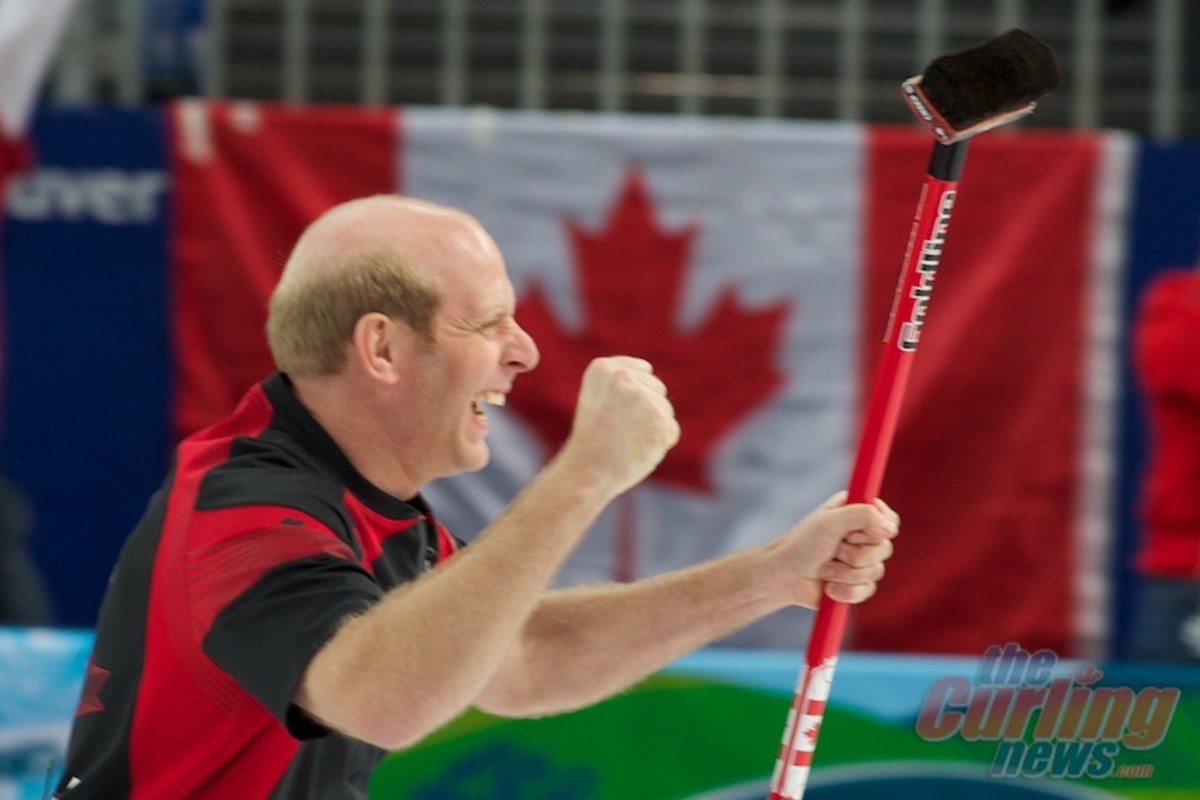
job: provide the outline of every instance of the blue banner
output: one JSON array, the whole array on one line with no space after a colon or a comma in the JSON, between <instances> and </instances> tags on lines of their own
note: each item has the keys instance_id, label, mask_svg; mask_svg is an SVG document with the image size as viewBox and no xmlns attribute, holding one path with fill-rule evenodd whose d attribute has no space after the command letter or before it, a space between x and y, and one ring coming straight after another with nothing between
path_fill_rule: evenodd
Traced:
<instances>
[{"instance_id":1,"label":"blue banner","mask_svg":"<svg viewBox=\"0 0 1200 800\"><path fill-rule=\"evenodd\" d=\"M1121 329L1128 333L1145 286L1156 273L1164 269L1186 267L1200 262L1200 146L1140 143L1132 199L1124 306ZM1140 525L1137 515L1137 503L1146 457L1146 426L1144 409L1130 366L1128 338L1121 352L1121 385L1122 395L1118 473L1114 509L1119 540L1113 555L1114 573L1114 657L1128 656L1136 604L1135 582L1131 563L1138 545Z\"/></svg>"},{"instance_id":2,"label":"blue banner","mask_svg":"<svg viewBox=\"0 0 1200 800\"><path fill-rule=\"evenodd\" d=\"M89 110L42 110L31 131L38 165L10 185L2 238L7 330L4 351L4 425L1 452L4 476L28 495L35 515L33 541L35 555L52 586L57 622L68 625L92 626L108 574L121 544L163 476L168 460L166 417L168 370L166 234L168 178L162 113L156 109L97 108Z\"/></svg>"}]
</instances>

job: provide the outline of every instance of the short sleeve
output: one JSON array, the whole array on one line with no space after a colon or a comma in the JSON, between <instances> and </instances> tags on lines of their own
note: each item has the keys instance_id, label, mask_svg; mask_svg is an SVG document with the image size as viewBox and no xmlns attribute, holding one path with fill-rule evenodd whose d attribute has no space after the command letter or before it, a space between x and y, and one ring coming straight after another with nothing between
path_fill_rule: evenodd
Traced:
<instances>
[{"instance_id":1,"label":"short sleeve","mask_svg":"<svg viewBox=\"0 0 1200 800\"><path fill-rule=\"evenodd\" d=\"M363 612L381 599L382 589L357 561L347 545L332 532L306 527L276 528L248 532L189 556L186 574L191 612L204 656L260 703L298 738L321 736L326 731L292 706L295 692L311 658L329 639L347 617Z\"/></svg>"}]
</instances>

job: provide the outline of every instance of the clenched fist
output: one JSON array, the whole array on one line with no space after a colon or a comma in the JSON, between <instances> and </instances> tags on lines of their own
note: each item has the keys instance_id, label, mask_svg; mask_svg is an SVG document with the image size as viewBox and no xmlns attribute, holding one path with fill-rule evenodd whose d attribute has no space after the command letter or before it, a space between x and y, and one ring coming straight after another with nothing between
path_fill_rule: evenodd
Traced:
<instances>
[{"instance_id":1,"label":"clenched fist","mask_svg":"<svg viewBox=\"0 0 1200 800\"><path fill-rule=\"evenodd\" d=\"M642 359L625 356L612 356L594 359L584 373L571 432L562 452L591 465L614 496L632 487L649 475L680 438L680 429L663 383L653 372L652 364Z\"/></svg>"}]
</instances>

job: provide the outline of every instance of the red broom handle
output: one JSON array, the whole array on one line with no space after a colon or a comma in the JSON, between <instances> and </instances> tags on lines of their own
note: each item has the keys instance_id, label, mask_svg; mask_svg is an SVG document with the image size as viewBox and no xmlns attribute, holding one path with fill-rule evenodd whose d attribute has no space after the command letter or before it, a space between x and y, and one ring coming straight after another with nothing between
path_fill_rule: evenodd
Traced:
<instances>
[{"instance_id":1,"label":"red broom handle","mask_svg":"<svg viewBox=\"0 0 1200 800\"><path fill-rule=\"evenodd\" d=\"M947 145L935 144L928 171L924 180L885 337L884 346L866 412L848 488L847 503L870 503L878 496L912 364L957 191L957 186L966 152L966 140ZM835 670L849 606L821 595L806 651L805 663L799 675L769 791L768 800L799 800L804 792Z\"/></svg>"}]
</instances>

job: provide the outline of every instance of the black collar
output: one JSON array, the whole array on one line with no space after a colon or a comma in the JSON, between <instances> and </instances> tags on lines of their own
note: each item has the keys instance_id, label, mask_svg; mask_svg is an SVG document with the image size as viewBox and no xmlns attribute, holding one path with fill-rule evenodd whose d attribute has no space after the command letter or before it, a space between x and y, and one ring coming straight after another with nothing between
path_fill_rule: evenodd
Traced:
<instances>
[{"instance_id":1,"label":"black collar","mask_svg":"<svg viewBox=\"0 0 1200 800\"><path fill-rule=\"evenodd\" d=\"M295 395L290 379L282 373L276 372L262 382L262 388L271 404L279 426L292 434L315 456L369 509L393 519L405 519L429 515L430 507L419 493L406 501L386 493L363 477L352 464L332 437L300 402Z\"/></svg>"}]
</instances>

